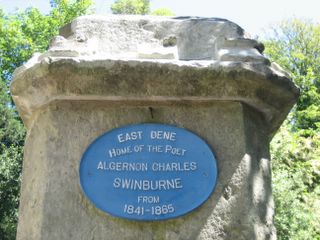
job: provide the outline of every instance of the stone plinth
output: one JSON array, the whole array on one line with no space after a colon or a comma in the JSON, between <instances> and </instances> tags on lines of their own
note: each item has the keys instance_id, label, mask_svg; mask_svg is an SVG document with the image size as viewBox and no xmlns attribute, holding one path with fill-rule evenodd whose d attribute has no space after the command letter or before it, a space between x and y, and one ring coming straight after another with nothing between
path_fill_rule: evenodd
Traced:
<instances>
[{"instance_id":1,"label":"stone plinth","mask_svg":"<svg viewBox=\"0 0 320 240\"><path fill-rule=\"evenodd\" d=\"M69 239L156 239L191 239L277 239L273 223L273 205L271 185L269 142L295 102L299 92L286 73L262 55L263 45L246 37L242 28L224 19L198 18L179 18L173 19L130 16L84 16L61 29L60 35L53 40L48 51L35 56L23 66L16 70L12 87L13 98L28 130L25 149L21 198L17 239ZM136 123L165 123L188 129L202 137L214 150L218 165L219 177L215 191L205 203L190 213L179 218L157 222L137 222L113 217L95 208L83 195L79 181L79 165L82 155L89 144L104 132L123 125Z\"/></svg>"}]
</instances>

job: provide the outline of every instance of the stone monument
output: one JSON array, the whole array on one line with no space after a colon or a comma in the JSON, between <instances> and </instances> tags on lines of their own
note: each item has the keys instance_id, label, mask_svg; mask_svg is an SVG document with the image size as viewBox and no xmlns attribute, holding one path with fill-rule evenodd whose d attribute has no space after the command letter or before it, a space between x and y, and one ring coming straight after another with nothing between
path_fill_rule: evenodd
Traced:
<instances>
[{"instance_id":1,"label":"stone monument","mask_svg":"<svg viewBox=\"0 0 320 240\"><path fill-rule=\"evenodd\" d=\"M82 16L62 28L59 35L53 39L46 53L36 54L26 63L16 70L11 88L13 98L28 131L25 146L17 240L89 240L116 239L153 240L235 239L239 240L258 239L276 239L276 231L273 224L274 207L272 198L269 142L297 99L299 91L286 73L277 64L271 63L262 53L265 47L255 40L250 39L239 26L225 19L183 17L173 18L138 16ZM156 185L132 185L122 198L117 195L118 188L124 184L120 178L114 178L109 197L121 201L132 201L132 194L142 189L146 193L159 193L172 188L164 197L172 194L176 197L161 203L162 198L154 198L161 206L159 211L146 216L146 211L155 211L157 206L151 205L139 206L139 199L131 206L125 204L123 212L118 216L118 209L103 210L85 192L86 180L81 179L82 164L90 166L90 148L95 155L97 144L112 143L112 137L118 138L117 144L130 140L142 140L142 134L147 132L148 126L159 127L157 131L149 129L150 137L173 142L179 138L179 144L187 144L187 135L191 136L185 149L170 149L170 154L156 160L170 165L168 172L158 171L160 165L154 165L148 173L153 178L175 174L184 178L176 177L173 183L159 180ZM108 163L100 161L93 172L88 171L88 176L104 169L103 177L118 174L130 178L129 166L141 169L135 173L137 178L148 165L130 165L114 161L114 167ZM203 176L212 178L207 191L201 201L189 209L193 200L198 198L198 194L189 192L187 185L201 190L202 184L192 184ZM121 152L106 147L105 154L111 157L131 152L130 146ZM173 157L175 165L170 164L171 154L187 155L193 151L194 155L187 160ZM194 178L197 169L202 164L209 171ZM98 197L106 208L118 202ZM96 188L103 191L98 182L93 182L86 190ZM206 159L202 158L202 153L195 151L205 147ZM123 133L119 130L130 128L131 132ZM176 198L180 198L183 207L176 203ZM181 214L175 214L175 209L182 208ZM151 151L162 151L160 146ZM127 161L136 161L128 155Z\"/></svg>"}]
</instances>

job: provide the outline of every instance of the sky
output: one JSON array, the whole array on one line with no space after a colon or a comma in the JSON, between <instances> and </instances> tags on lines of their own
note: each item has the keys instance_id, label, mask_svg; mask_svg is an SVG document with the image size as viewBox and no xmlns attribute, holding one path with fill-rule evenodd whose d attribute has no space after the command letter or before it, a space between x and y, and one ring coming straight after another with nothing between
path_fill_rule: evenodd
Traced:
<instances>
[{"instance_id":1,"label":"sky","mask_svg":"<svg viewBox=\"0 0 320 240\"><path fill-rule=\"evenodd\" d=\"M178 16L195 16L214 17L225 18L238 24L253 36L258 36L263 34L263 31L274 24L286 19L296 17L306 19L310 19L316 22L320 23L320 0L270 0L266 1L252 0L199 0L195 1L187 0L151 0L151 9L153 10L162 7L166 7L170 9ZM44 13L48 13L50 10L49 0L0 0L0 7L7 13L16 11L18 9L22 10L28 7L32 6L37 8ZM114 0L94 0L96 13L101 14L110 14L110 7Z\"/></svg>"}]
</instances>

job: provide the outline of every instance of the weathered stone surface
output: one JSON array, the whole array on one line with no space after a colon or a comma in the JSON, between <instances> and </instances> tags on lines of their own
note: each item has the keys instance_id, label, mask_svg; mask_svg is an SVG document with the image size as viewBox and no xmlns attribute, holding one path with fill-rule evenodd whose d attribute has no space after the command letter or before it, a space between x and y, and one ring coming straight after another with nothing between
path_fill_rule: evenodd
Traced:
<instances>
[{"instance_id":1,"label":"weathered stone surface","mask_svg":"<svg viewBox=\"0 0 320 240\"><path fill-rule=\"evenodd\" d=\"M13 96L19 107L23 108L22 115L27 125L33 110L58 98L88 98L95 99L103 96L116 101L121 96L129 101L151 101L143 95L153 96L151 102L160 97L164 101L174 101L183 98L187 99L193 97L197 101L223 100L228 101L240 101L252 106L265 115L270 124L271 132L277 129L287 114L298 94L298 90L284 72L271 66L268 61L259 51L263 50L262 45L254 40L244 38L244 31L234 23L218 19L175 19L129 16L124 17L114 16L110 17L88 16L79 18L62 29L62 33L66 38L59 36L54 39L50 49L44 54L35 56L27 64L16 71L15 80L12 86ZM122 86L132 83L136 83L134 87L127 88ZM57 77L64 70L64 78ZM206 61L199 61L199 59L210 59ZM181 61L185 59L190 61Z\"/></svg>"},{"instance_id":2,"label":"weathered stone surface","mask_svg":"<svg viewBox=\"0 0 320 240\"><path fill-rule=\"evenodd\" d=\"M18 234L18 239L212 239L276 239L275 230L272 222L273 212L268 144L270 139L284 119L298 96L298 90L284 71L278 66L269 62L262 54L263 46L256 41L246 38L243 30L235 24L224 19L182 18L177 19L128 16L86 16L78 19L61 29L61 34L52 41L50 49L45 54L38 54L16 71L11 90L18 109L28 129L25 154ZM101 212L87 202L80 189L78 170L81 156L90 142L106 131L124 124L151 122L171 124L191 130L206 140L215 151L219 170L218 184L215 191L206 203L191 213L176 219L159 222L135 222L115 218Z\"/></svg>"}]
</instances>

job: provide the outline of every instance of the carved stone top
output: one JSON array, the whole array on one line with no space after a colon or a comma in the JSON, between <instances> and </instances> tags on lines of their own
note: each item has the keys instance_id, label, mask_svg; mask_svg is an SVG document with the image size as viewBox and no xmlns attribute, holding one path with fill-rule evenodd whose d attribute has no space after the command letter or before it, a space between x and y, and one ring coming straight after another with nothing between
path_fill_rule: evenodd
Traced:
<instances>
[{"instance_id":1,"label":"carved stone top","mask_svg":"<svg viewBox=\"0 0 320 240\"><path fill-rule=\"evenodd\" d=\"M228 61L233 60L249 62L252 61L269 62L261 53L263 50L263 45L255 40L246 38L243 29L234 23L224 19L212 18L186 17L169 18L144 16L126 16L112 15L107 17L103 16L90 16L80 17L64 27L60 31L60 36L53 39L49 52L60 52L70 56L97 56L126 59L160 59L183 60L215 60Z\"/></svg>"},{"instance_id":2,"label":"carved stone top","mask_svg":"<svg viewBox=\"0 0 320 240\"><path fill-rule=\"evenodd\" d=\"M271 63L262 53L264 48L262 44L247 37L241 27L225 19L184 17L173 18L142 16L93 16L82 16L60 29L60 35L53 39L47 52L41 54L37 54L24 65L16 70L11 90L15 102L26 125L30 126L35 112L53 101L105 101L129 104L147 105L151 103L164 104L173 103L224 101L238 101L249 105L263 114L270 128L270 136L279 127L298 97L299 91L287 74L278 65Z\"/></svg>"}]
</instances>

